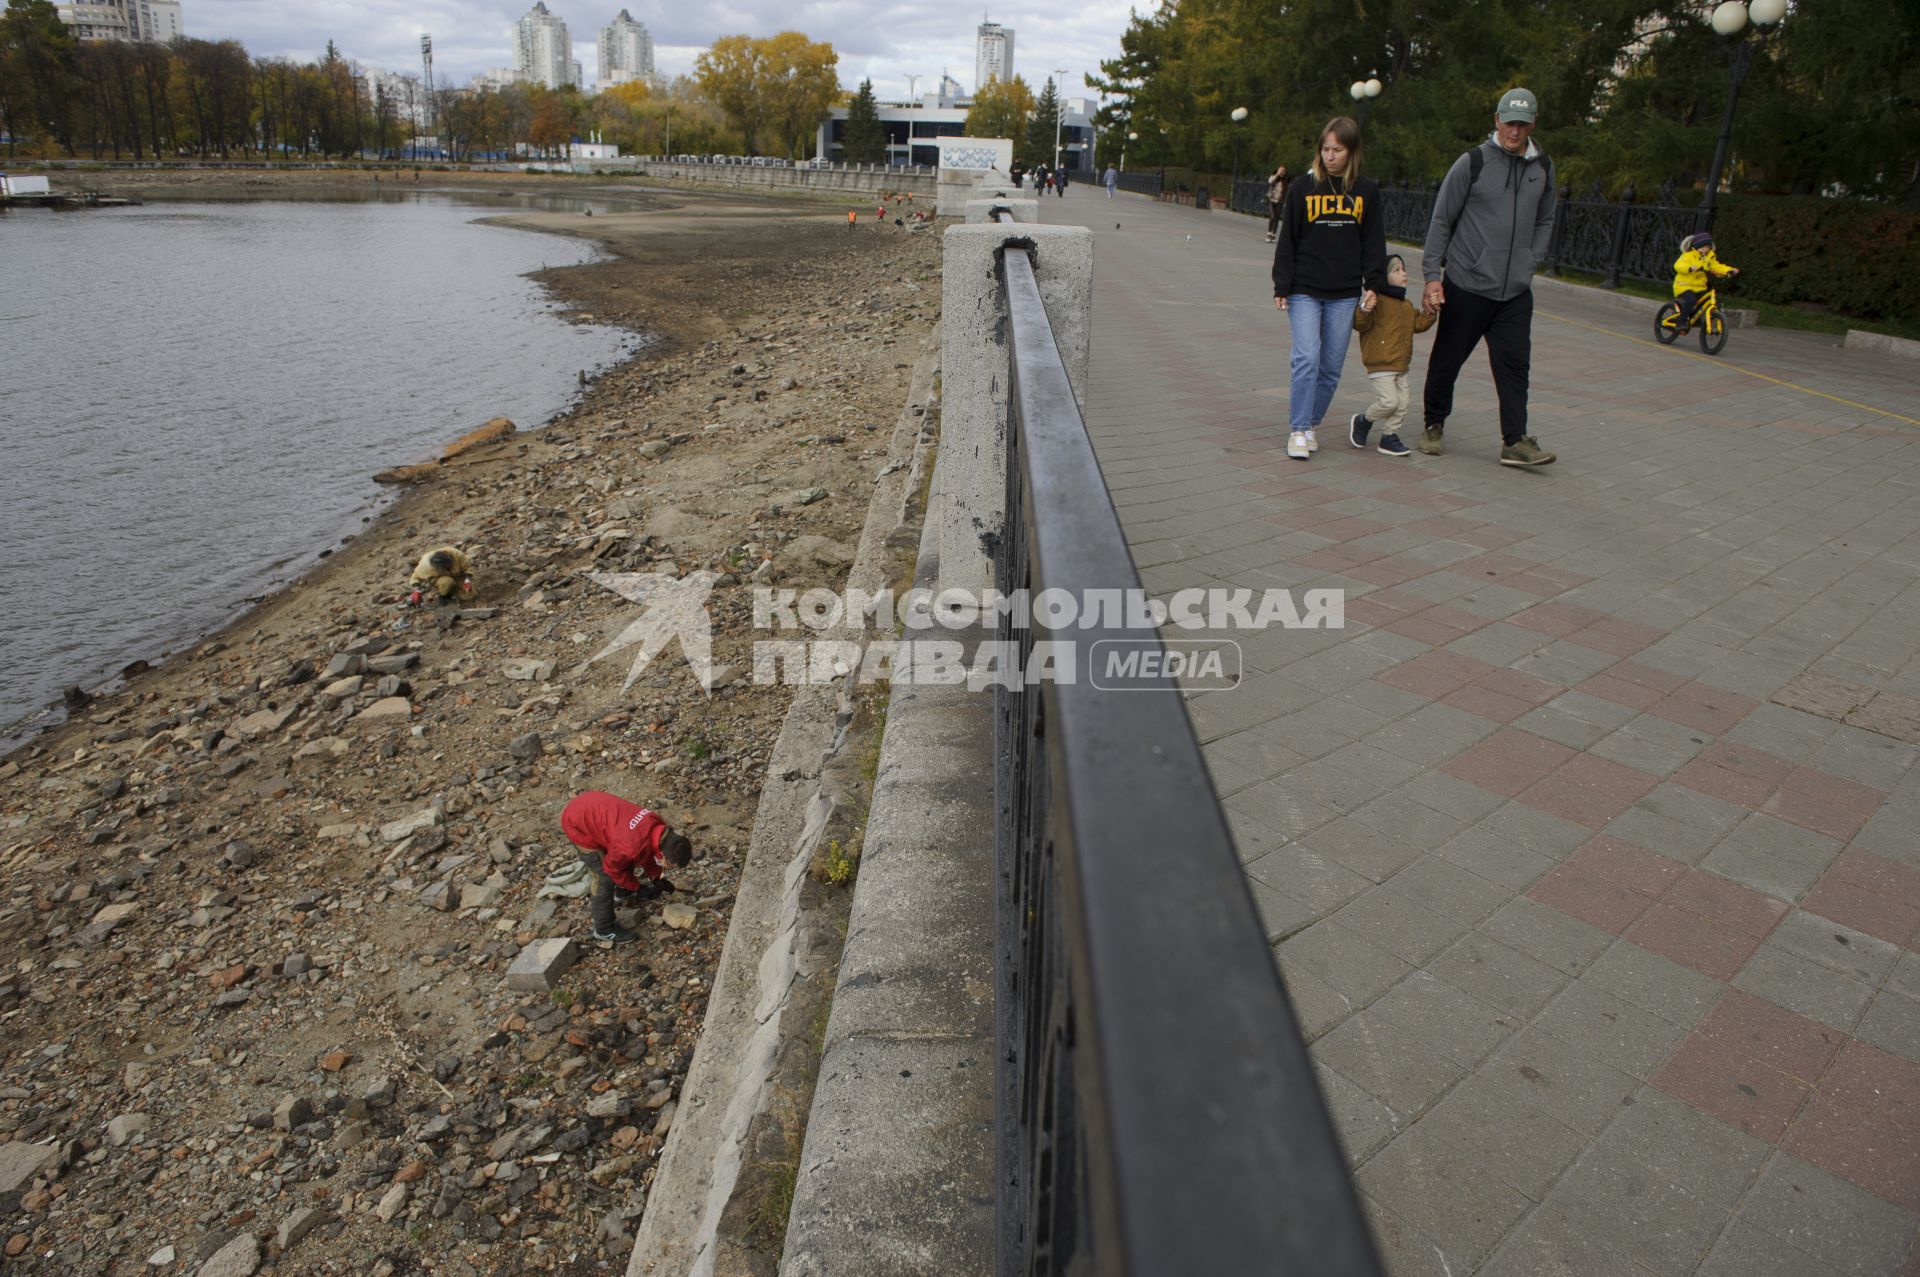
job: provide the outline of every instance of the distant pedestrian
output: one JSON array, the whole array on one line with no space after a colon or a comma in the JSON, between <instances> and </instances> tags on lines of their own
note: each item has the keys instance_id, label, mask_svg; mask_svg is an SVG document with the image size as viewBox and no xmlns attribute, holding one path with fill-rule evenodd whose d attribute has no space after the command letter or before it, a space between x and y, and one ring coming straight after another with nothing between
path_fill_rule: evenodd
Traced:
<instances>
[{"instance_id":1,"label":"distant pedestrian","mask_svg":"<svg viewBox=\"0 0 1920 1277\"><path fill-rule=\"evenodd\" d=\"M1539 467L1555 460L1527 431L1534 268L1547 254L1556 210L1552 162L1531 139L1538 111L1536 95L1518 86L1500 96L1490 139L1455 160L1437 194L1423 249L1424 310L1441 315L1424 385L1424 434L1418 446L1423 454L1439 456L1459 371L1484 336L1498 399L1502 465Z\"/></svg>"},{"instance_id":2,"label":"distant pedestrian","mask_svg":"<svg viewBox=\"0 0 1920 1277\"><path fill-rule=\"evenodd\" d=\"M1288 173L1286 165L1280 164L1269 178L1267 189L1267 199L1269 210L1266 238L1266 242L1275 242L1277 231L1283 214L1285 195L1288 182Z\"/></svg>"},{"instance_id":3,"label":"distant pedestrian","mask_svg":"<svg viewBox=\"0 0 1920 1277\"><path fill-rule=\"evenodd\" d=\"M1414 335L1431 327L1437 321L1407 300L1408 274L1403 259L1396 254L1388 258L1387 280L1370 306L1364 297L1353 318L1353 328L1362 335L1361 356L1375 395L1375 403L1365 412L1350 417L1350 443L1357 448L1366 448L1373 427L1381 430L1375 449L1386 456L1405 457L1410 453L1398 434L1409 404L1408 379Z\"/></svg>"},{"instance_id":4,"label":"distant pedestrian","mask_svg":"<svg viewBox=\"0 0 1920 1277\"><path fill-rule=\"evenodd\" d=\"M1057 182L1056 194L1063 198L1069 181L1069 168L1061 167L1056 170Z\"/></svg>"},{"instance_id":5,"label":"distant pedestrian","mask_svg":"<svg viewBox=\"0 0 1920 1277\"><path fill-rule=\"evenodd\" d=\"M1111 163L1104 174L1103 180L1108 198L1112 198L1117 187L1119 176L1117 169Z\"/></svg>"},{"instance_id":6,"label":"distant pedestrian","mask_svg":"<svg viewBox=\"0 0 1920 1277\"><path fill-rule=\"evenodd\" d=\"M1024 181L1028 171L1023 163L1016 161L1010 166L1009 175L1016 189L1022 189Z\"/></svg>"},{"instance_id":7,"label":"distant pedestrian","mask_svg":"<svg viewBox=\"0 0 1920 1277\"><path fill-rule=\"evenodd\" d=\"M1293 183L1289 188L1272 270L1275 309L1287 312L1291 331L1288 457L1305 461L1318 447L1315 431L1334 397L1352 332L1352 318L1357 304L1371 304L1375 289L1384 284L1386 260L1384 222L1377 183L1359 176L1361 136L1357 122L1345 116L1329 120L1320 137L1311 177Z\"/></svg>"},{"instance_id":8,"label":"distant pedestrian","mask_svg":"<svg viewBox=\"0 0 1920 1277\"><path fill-rule=\"evenodd\" d=\"M685 867L691 860L691 844L685 836L673 831L657 813L603 791L587 791L569 800L561 815L562 832L581 852L579 859L596 877L596 889L591 904L594 938L619 944L635 939L635 933L616 925L615 894L652 896L676 890L673 883L662 876L665 867Z\"/></svg>"},{"instance_id":9,"label":"distant pedestrian","mask_svg":"<svg viewBox=\"0 0 1920 1277\"><path fill-rule=\"evenodd\" d=\"M850 230L856 229L857 221L857 210L849 209L847 216L847 224Z\"/></svg>"}]
</instances>

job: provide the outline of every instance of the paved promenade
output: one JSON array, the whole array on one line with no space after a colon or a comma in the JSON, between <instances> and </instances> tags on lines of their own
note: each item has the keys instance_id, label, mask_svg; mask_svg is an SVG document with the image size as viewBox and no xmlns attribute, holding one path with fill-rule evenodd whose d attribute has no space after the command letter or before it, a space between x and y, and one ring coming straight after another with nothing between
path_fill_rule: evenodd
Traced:
<instances>
[{"instance_id":1,"label":"paved promenade","mask_svg":"<svg viewBox=\"0 0 1920 1277\"><path fill-rule=\"evenodd\" d=\"M1081 188L1043 203L1043 221L1091 226L1097 240L1090 426L1148 587L1338 587L1348 592L1344 631L1244 634L1244 685L1193 697L1191 711L1391 1273L1512 1277L1920 1277L1920 371L1920 364L1839 350L1835 337L1737 329L1720 359L1651 343L1649 318L1561 289L1536 289L1532 429L1560 461L1537 472L1500 467L1491 381L1481 354L1463 372L1444 457L1394 459L1348 446L1343 423L1370 400L1356 342L1318 454L1307 464L1284 458L1288 327L1272 306L1263 223ZM1431 337L1416 337L1415 410Z\"/></svg>"}]
</instances>

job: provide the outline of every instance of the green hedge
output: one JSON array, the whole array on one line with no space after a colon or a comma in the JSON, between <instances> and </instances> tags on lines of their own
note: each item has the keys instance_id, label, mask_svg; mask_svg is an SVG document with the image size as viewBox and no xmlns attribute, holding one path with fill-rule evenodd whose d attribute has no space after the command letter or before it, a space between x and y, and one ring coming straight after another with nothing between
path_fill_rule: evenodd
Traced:
<instances>
[{"instance_id":1,"label":"green hedge","mask_svg":"<svg viewBox=\"0 0 1920 1277\"><path fill-rule=\"evenodd\" d=\"M1878 320L1920 320L1920 211L1892 205L1813 197L1748 195L1723 198L1714 223L1720 258L1742 269L1737 296L1783 304L1817 302L1842 315Z\"/></svg>"}]
</instances>

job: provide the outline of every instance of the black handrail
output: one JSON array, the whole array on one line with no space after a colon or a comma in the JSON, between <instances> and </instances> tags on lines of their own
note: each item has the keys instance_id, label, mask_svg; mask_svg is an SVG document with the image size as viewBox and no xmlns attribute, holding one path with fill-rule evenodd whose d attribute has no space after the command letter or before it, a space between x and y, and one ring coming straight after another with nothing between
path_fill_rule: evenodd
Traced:
<instances>
[{"instance_id":1,"label":"black handrail","mask_svg":"<svg viewBox=\"0 0 1920 1277\"><path fill-rule=\"evenodd\" d=\"M1131 679L1128 691L1100 690L1087 680L1096 643L1116 638L1160 645L1155 630L1121 628L1121 618L1083 611L1072 628L1050 628L1037 608L1026 629L1001 616L998 638L1015 646L1024 670L1038 640L1073 646L1077 678L996 690L1000 1187L1000 1277L1078 1274L1299 1274L1303 1277L1378 1277L1381 1268L1185 708L1171 680ZM1141 585L1024 252L1015 244L1002 253L1011 365L1006 529L994 551L999 590L1139 590Z\"/></svg>"}]
</instances>

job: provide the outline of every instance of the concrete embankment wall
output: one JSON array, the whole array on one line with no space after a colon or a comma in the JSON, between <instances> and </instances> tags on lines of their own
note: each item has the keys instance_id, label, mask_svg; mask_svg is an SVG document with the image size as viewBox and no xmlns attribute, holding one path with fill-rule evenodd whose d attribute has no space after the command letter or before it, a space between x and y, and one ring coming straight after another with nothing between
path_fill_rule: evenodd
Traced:
<instances>
[{"instance_id":1,"label":"concrete embankment wall","mask_svg":"<svg viewBox=\"0 0 1920 1277\"><path fill-rule=\"evenodd\" d=\"M936 176L932 171L914 171L888 166L844 166L820 169L642 161L640 170L653 179L675 179L747 190L782 190L811 191L826 194L879 194L885 192L910 192L917 197L933 198L937 193Z\"/></svg>"}]
</instances>

